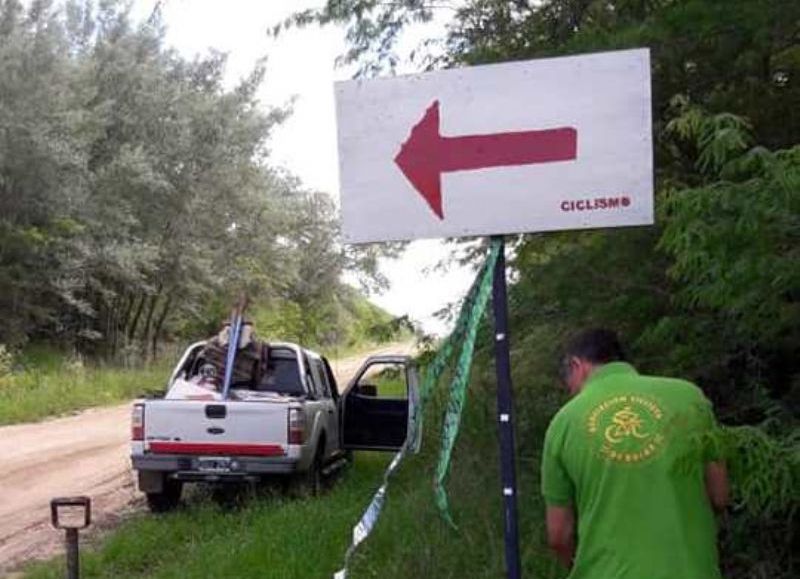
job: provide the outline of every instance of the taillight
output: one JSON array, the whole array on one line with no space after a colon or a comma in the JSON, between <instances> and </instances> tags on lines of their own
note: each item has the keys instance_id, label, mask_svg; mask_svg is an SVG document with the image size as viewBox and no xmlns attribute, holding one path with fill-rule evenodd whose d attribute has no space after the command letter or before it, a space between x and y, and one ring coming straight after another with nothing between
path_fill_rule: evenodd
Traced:
<instances>
[{"instance_id":1,"label":"taillight","mask_svg":"<svg viewBox=\"0 0 800 579\"><path fill-rule=\"evenodd\" d=\"M144 404L134 404L132 408L131 423L131 439L134 441L142 441L144 438Z\"/></svg>"},{"instance_id":2,"label":"taillight","mask_svg":"<svg viewBox=\"0 0 800 579\"><path fill-rule=\"evenodd\" d=\"M300 445L304 443L305 437L305 415L302 409L294 408L290 408L288 414L288 429L287 436L288 444L295 444Z\"/></svg>"}]
</instances>

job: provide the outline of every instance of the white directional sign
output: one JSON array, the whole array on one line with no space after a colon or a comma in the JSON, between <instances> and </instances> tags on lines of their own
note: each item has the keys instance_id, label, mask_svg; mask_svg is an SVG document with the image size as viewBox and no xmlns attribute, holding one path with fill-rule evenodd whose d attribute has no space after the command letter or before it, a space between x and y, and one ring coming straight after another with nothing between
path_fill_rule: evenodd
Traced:
<instances>
[{"instance_id":1,"label":"white directional sign","mask_svg":"<svg viewBox=\"0 0 800 579\"><path fill-rule=\"evenodd\" d=\"M342 211L345 241L353 243L433 237L466 236L651 224L653 220L653 187L649 50L631 50L463 68L401 77L336 83Z\"/></svg>"}]
</instances>

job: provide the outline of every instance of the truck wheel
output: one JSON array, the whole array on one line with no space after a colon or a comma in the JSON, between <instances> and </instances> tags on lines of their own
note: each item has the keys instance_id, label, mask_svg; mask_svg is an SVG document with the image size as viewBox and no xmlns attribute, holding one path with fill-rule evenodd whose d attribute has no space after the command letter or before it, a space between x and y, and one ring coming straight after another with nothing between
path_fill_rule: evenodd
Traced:
<instances>
[{"instance_id":1,"label":"truck wheel","mask_svg":"<svg viewBox=\"0 0 800 579\"><path fill-rule=\"evenodd\" d=\"M182 492L182 483L179 481L165 479L163 483L163 490L160 492L150 492L146 493L148 507L151 512L156 513L164 513L175 509L179 504Z\"/></svg>"},{"instance_id":2,"label":"truck wheel","mask_svg":"<svg viewBox=\"0 0 800 579\"><path fill-rule=\"evenodd\" d=\"M297 476L292 487L292 494L298 498L304 498L316 496L320 494L323 486L322 473L322 457L323 449L319 448L311 464L308 471Z\"/></svg>"},{"instance_id":3,"label":"truck wheel","mask_svg":"<svg viewBox=\"0 0 800 579\"><path fill-rule=\"evenodd\" d=\"M210 494L212 501L222 509L225 510L231 510L235 508L240 500L239 493L240 489L231 484L216 484L211 487Z\"/></svg>"}]
</instances>

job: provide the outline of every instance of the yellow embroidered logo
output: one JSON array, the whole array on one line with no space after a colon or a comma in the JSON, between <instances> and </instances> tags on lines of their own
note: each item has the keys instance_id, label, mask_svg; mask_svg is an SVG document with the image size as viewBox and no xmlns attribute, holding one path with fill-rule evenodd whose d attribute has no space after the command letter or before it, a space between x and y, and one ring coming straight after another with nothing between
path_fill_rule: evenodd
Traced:
<instances>
[{"instance_id":1,"label":"yellow embroidered logo","mask_svg":"<svg viewBox=\"0 0 800 579\"><path fill-rule=\"evenodd\" d=\"M663 413L657 402L647 397L621 395L606 400L597 406L590 412L587 422L588 433L600 444L600 453L609 460L624 463L637 463L653 457L663 445L665 437L661 433L660 423L663 418Z\"/></svg>"},{"instance_id":2,"label":"yellow embroidered logo","mask_svg":"<svg viewBox=\"0 0 800 579\"><path fill-rule=\"evenodd\" d=\"M639 439L644 439L650 437L650 433L645 433L640 431L643 427L642 420L638 413L632 410L631 406L627 406L615 413L612 418L612 424L605 429L605 439L612 444L618 444L628 436L632 436Z\"/></svg>"}]
</instances>

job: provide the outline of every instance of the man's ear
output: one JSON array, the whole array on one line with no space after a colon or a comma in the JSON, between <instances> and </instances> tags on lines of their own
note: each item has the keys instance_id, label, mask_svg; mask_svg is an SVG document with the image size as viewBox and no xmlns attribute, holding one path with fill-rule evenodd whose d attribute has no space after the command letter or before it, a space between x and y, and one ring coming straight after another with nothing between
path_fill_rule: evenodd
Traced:
<instances>
[{"instance_id":1,"label":"man's ear","mask_svg":"<svg viewBox=\"0 0 800 579\"><path fill-rule=\"evenodd\" d=\"M570 393L573 396L580 392L584 380L583 371L583 365L582 360L575 356L569 357L569 381L568 385Z\"/></svg>"},{"instance_id":2,"label":"man's ear","mask_svg":"<svg viewBox=\"0 0 800 579\"><path fill-rule=\"evenodd\" d=\"M584 359L579 359L579 363L580 367L579 374L581 377L581 382L582 384L587 380L593 369L595 366L588 361Z\"/></svg>"},{"instance_id":3,"label":"man's ear","mask_svg":"<svg viewBox=\"0 0 800 579\"><path fill-rule=\"evenodd\" d=\"M588 379L595 366L587 360L578 357L574 357L571 359L572 369L572 377L573 381L569 388L574 396L579 393Z\"/></svg>"}]
</instances>

